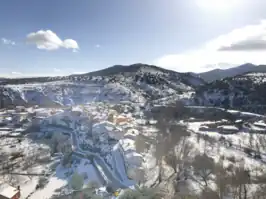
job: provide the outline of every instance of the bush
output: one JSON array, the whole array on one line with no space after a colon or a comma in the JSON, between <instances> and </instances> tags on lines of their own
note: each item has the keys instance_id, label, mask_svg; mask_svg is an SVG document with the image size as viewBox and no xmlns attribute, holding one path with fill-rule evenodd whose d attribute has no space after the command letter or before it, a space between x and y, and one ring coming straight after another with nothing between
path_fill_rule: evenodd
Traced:
<instances>
[{"instance_id":1,"label":"bush","mask_svg":"<svg viewBox=\"0 0 266 199\"><path fill-rule=\"evenodd\" d=\"M255 159L260 159L261 161L262 158L260 154L257 154L255 155L254 156Z\"/></svg>"},{"instance_id":2,"label":"bush","mask_svg":"<svg viewBox=\"0 0 266 199\"><path fill-rule=\"evenodd\" d=\"M136 190L127 189L117 198L122 199L138 199L142 198L149 199L159 199L163 198L161 193L159 193L156 189L152 188L148 188L142 187L144 188L136 188Z\"/></svg>"},{"instance_id":3,"label":"bush","mask_svg":"<svg viewBox=\"0 0 266 199\"><path fill-rule=\"evenodd\" d=\"M15 126L13 127L17 128L21 128L23 125L21 123L17 123L13 125Z\"/></svg>"},{"instance_id":4,"label":"bush","mask_svg":"<svg viewBox=\"0 0 266 199\"><path fill-rule=\"evenodd\" d=\"M8 125L7 124L2 122L0 122L0 127L4 127Z\"/></svg>"},{"instance_id":5,"label":"bush","mask_svg":"<svg viewBox=\"0 0 266 199\"><path fill-rule=\"evenodd\" d=\"M252 156L252 150L248 148L244 148L244 152L250 156Z\"/></svg>"},{"instance_id":6,"label":"bush","mask_svg":"<svg viewBox=\"0 0 266 199\"><path fill-rule=\"evenodd\" d=\"M231 155L233 156L227 157L227 160L233 163L237 163L236 162L235 156Z\"/></svg>"},{"instance_id":7,"label":"bush","mask_svg":"<svg viewBox=\"0 0 266 199\"><path fill-rule=\"evenodd\" d=\"M38 181L38 183L36 187L36 189L40 189L44 188L47 183L48 183L48 179L44 177L40 177Z\"/></svg>"},{"instance_id":8,"label":"bush","mask_svg":"<svg viewBox=\"0 0 266 199\"><path fill-rule=\"evenodd\" d=\"M72 188L72 189L76 190L80 190L83 186L84 182L83 176L82 176L79 174L75 172L72 176L71 179L70 183Z\"/></svg>"},{"instance_id":9,"label":"bush","mask_svg":"<svg viewBox=\"0 0 266 199\"><path fill-rule=\"evenodd\" d=\"M11 153L10 157L11 155L10 160L14 160L20 157L24 157L24 154L21 152L15 152Z\"/></svg>"},{"instance_id":10,"label":"bush","mask_svg":"<svg viewBox=\"0 0 266 199\"><path fill-rule=\"evenodd\" d=\"M234 165L233 164L229 164L227 168L226 169L227 171L232 172L234 171Z\"/></svg>"}]
</instances>

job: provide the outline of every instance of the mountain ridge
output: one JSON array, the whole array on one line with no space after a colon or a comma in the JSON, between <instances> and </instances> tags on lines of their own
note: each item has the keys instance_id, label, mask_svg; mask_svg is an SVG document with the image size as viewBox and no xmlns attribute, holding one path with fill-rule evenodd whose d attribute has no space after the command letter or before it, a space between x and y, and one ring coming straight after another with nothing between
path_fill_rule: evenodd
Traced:
<instances>
[{"instance_id":1,"label":"mountain ridge","mask_svg":"<svg viewBox=\"0 0 266 199\"><path fill-rule=\"evenodd\" d=\"M247 63L239 66L226 69L215 69L205 72L196 74L207 82L212 82L218 80L225 79L223 78L231 77L247 73L248 72L266 72L266 65L255 65L251 63Z\"/></svg>"},{"instance_id":2,"label":"mountain ridge","mask_svg":"<svg viewBox=\"0 0 266 199\"><path fill-rule=\"evenodd\" d=\"M220 107L225 108L234 109L251 112L262 113L264 114L266 110L266 97L265 93L266 87L266 71L264 72L246 72L242 74L231 77L227 77L221 80L210 82L197 88L195 94L194 101L195 105Z\"/></svg>"},{"instance_id":3,"label":"mountain ridge","mask_svg":"<svg viewBox=\"0 0 266 199\"><path fill-rule=\"evenodd\" d=\"M201 78L197 76L195 76L190 73L182 73L171 70L165 69L158 66L139 63L135 63L137 64L125 65L116 65L99 70L86 73L82 74L74 74L66 76L59 76L51 77L47 76L43 77L33 77L11 78L6 78L0 83L3 84L20 84L36 82L47 82L61 80L76 80L84 77L103 76L103 77L107 76L111 76L118 75L126 73L152 73L156 75L157 74L161 72L170 74L172 76L178 76L183 77L184 81L187 81L184 79L190 78L194 78L196 79L203 84L206 82Z\"/></svg>"},{"instance_id":4,"label":"mountain ridge","mask_svg":"<svg viewBox=\"0 0 266 199\"><path fill-rule=\"evenodd\" d=\"M2 94L3 107L14 104L27 105L27 104L31 105L54 106L61 105L63 106L81 103L86 103L93 99L97 101L108 100L122 100L136 101L155 100L167 97L181 97L190 95L199 85L206 84L203 80L188 73L180 73L164 69L156 66L141 64L133 64L135 65L124 66L118 65L101 70L86 74L57 77L25 78L19 79L8 79L4 82L1 83L0 92Z\"/></svg>"}]
</instances>

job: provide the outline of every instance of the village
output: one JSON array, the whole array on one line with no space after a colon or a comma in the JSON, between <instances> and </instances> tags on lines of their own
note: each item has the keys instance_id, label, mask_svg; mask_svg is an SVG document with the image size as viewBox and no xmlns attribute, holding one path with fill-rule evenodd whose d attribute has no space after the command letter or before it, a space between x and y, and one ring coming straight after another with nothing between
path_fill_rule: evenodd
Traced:
<instances>
[{"instance_id":1,"label":"village","mask_svg":"<svg viewBox=\"0 0 266 199\"><path fill-rule=\"evenodd\" d=\"M110 104L102 102L95 102L71 107L45 108L36 106L27 108L22 106L1 110L0 117L0 144L1 148L0 155L1 161L0 198L47 199L57 196L70 194L76 190L80 190L93 185L93 190L86 194L96 193L106 198L112 198L125 188L133 188L142 181L150 186L158 180L158 168L151 148L141 152L136 146L138 140L144 136L154 138L156 120L148 120L144 116L149 110L142 104L123 102L119 104ZM265 118L261 116L255 116L248 113L240 113L228 110L230 112L215 110L199 109L191 107L192 112L180 122L187 127L192 134L187 141L193 146L195 154L207 151L216 146L219 150L224 147L229 157L231 150L248 155L247 161L257 161L255 165L261 165L262 170L265 156L264 133L266 129ZM173 171L165 164L165 176L171 176ZM80 183L72 183L74 178L79 179ZM214 159L217 153L212 150ZM192 173L189 167L185 172ZM192 180L184 177L186 181ZM251 141L250 135L253 135Z\"/></svg>"},{"instance_id":2,"label":"village","mask_svg":"<svg viewBox=\"0 0 266 199\"><path fill-rule=\"evenodd\" d=\"M127 106L117 106L113 105L113 108L102 103L64 108L44 108L34 107L28 108L17 106L16 109L9 109L1 111L1 156L7 156L5 160L1 159L3 163L1 170L4 179L3 182L8 181L6 184L12 184L22 198L28 197L30 193L32 199L38 192L34 193L34 189L29 193L25 193L22 183L26 175L44 176L57 176L61 171L57 169L62 166L62 170L67 170L66 179L75 172L79 172L79 163L83 163L89 165L88 170L84 168L80 168L80 174L88 184L89 181L97 181L99 187L106 186L110 188L113 192L120 188L132 186L136 183L135 179L136 173L141 168L142 160L142 156L136 152L134 141L139 131L133 127L137 126L137 120L133 118ZM36 157L36 162L32 161L32 165L27 165L27 169L20 167L24 164L30 164L26 161L32 156ZM39 160L50 164L37 165ZM90 171L94 170L94 178ZM39 186L37 182L36 184L35 188ZM17 189L18 185L22 188Z\"/></svg>"}]
</instances>

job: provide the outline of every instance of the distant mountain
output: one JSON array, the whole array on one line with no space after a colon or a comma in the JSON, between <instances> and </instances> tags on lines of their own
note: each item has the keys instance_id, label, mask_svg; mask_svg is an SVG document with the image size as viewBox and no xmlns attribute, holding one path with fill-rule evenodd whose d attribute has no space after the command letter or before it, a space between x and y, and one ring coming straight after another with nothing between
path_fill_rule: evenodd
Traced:
<instances>
[{"instance_id":1,"label":"distant mountain","mask_svg":"<svg viewBox=\"0 0 266 199\"><path fill-rule=\"evenodd\" d=\"M221 107L225 108L241 110L260 113L265 114L266 110L266 72L249 72L244 74L243 74L232 77L225 78L221 80L214 81L210 83L204 85L197 88L194 98L194 102L196 105Z\"/></svg>"},{"instance_id":2,"label":"distant mountain","mask_svg":"<svg viewBox=\"0 0 266 199\"><path fill-rule=\"evenodd\" d=\"M101 70L84 74L56 77L23 78L19 79L7 79L1 83L0 91L3 107L14 104L25 105L31 105L40 104L43 106L52 106L85 103L89 102L91 99L96 100L106 100L108 101L113 100L117 101L122 100L138 101L153 100L157 100L161 98L187 98L199 86L205 84L205 81L198 77L195 77L189 73L180 73L173 71L164 69L156 66L143 64L135 64L127 66L117 65Z\"/></svg>"},{"instance_id":3,"label":"distant mountain","mask_svg":"<svg viewBox=\"0 0 266 199\"><path fill-rule=\"evenodd\" d=\"M138 63L137 64L127 65L115 65L104 69L83 74L78 74L66 76L48 77L43 77L21 78L9 78L3 79L2 84L16 84L37 83L48 82L64 80L73 80L77 81L81 80L90 79L93 77L107 77L118 76L122 75L125 76L129 76L143 74L151 74L155 76L159 76L163 74L167 74L171 78L177 78L176 80L184 83L189 84L193 87L207 83L203 79L198 76L191 73L181 73L174 71L165 69L157 66Z\"/></svg>"},{"instance_id":4,"label":"distant mountain","mask_svg":"<svg viewBox=\"0 0 266 199\"><path fill-rule=\"evenodd\" d=\"M195 76L191 74L193 73L181 73L171 70L166 69L153 65L144 64L140 63L136 63L138 64L126 65L116 65L100 70L91 72L84 74L79 75L82 76L88 76L86 75L95 76L108 76L121 74L125 74L141 72L146 73L166 73L174 75L174 74L180 76ZM201 78L197 77L194 77L200 81L200 83L205 83Z\"/></svg>"},{"instance_id":5,"label":"distant mountain","mask_svg":"<svg viewBox=\"0 0 266 199\"><path fill-rule=\"evenodd\" d=\"M266 72L266 65L255 65L248 63L241 65L240 66L227 69L216 69L206 72L197 74L207 82L214 82L212 81L220 80L225 78L243 74L249 72Z\"/></svg>"},{"instance_id":6,"label":"distant mountain","mask_svg":"<svg viewBox=\"0 0 266 199\"><path fill-rule=\"evenodd\" d=\"M165 69L152 65L137 63L139 64L127 65L117 65L101 70L80 75L74 75L69 78L82 81L85 79L100 79L106 83L115 83L123 86L133 91L139 92L146 97L152 99L156 99L186 92L194 91L194 89L201 85L207 83L199 77L196 77L189 73L180 73L170 70Z\"/></svg>"}]
</instances>

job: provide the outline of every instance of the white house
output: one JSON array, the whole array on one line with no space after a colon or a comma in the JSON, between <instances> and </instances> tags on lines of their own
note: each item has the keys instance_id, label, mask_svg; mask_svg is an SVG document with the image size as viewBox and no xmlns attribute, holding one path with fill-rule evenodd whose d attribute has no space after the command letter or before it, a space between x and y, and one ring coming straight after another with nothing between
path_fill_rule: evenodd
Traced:
<instances>
[{"instance_id":1,"label":"white house","mask_svg":"<svg viewBox=\"0 0 266 199\"><path fill-rule=\"evenodd\" d=\"M236 133L240 130L235 126L231 125L220 125L222 126L218 126L217 128L221 134L227 134Z\"/></svg>"},{"instance_id":2,"label":"white house","mask_svg":"<svg viewBox=\"0 0 266 199\"><path fill-rule=\"evenodd\" d=\"M19 187L17 188L11 186L7 184L4 183L0 185L0 199L19 199L20 197L20 189Z\"/></svg>"},{"instance_id":3,"label":"white house","mask_svg":"<svg viewBox=\"0 0 266 199\"><path fill-rule=\"evenodd\" d=\"M262 121L254 122L254 126L256 126L260 128L262 128L266 130L266 123L263 122L265 121L260 120Z\"/></svg>"}]
</instances>

